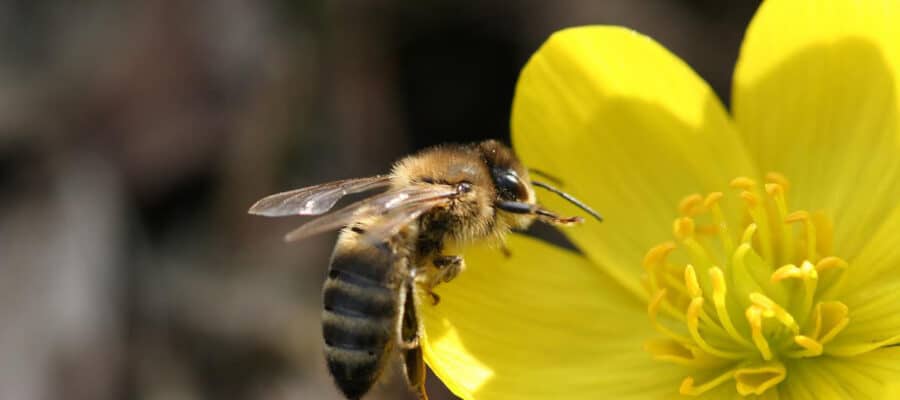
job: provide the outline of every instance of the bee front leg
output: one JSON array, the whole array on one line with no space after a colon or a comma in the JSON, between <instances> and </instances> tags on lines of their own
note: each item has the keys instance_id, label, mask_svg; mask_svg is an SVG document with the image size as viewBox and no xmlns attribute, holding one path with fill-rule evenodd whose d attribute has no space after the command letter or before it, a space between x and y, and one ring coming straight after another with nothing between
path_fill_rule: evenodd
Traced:
<instances>
[{"instance_id":1,"label":"bee front leg","mask_svg":"<svg viewBox=\"0 0 900 400\"><path fill-rule=\"evenodd\" d=\"M432 299L433 305L437 305L440 301L440 297L432 289L441 283L449 282L459 275L465 268L464 259L460 256L456 255L450 256L441 255L434 258L433 263L438 270L436 274L432 275L425 283L425 288L427 292Z\"/></svg>"}]
</instances>

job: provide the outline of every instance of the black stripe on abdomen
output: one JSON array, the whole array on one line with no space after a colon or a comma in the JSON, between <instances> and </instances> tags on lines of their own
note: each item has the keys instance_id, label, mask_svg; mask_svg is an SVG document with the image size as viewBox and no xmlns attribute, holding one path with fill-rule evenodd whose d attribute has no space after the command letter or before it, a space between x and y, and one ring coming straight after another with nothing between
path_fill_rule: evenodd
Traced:
<instances>
[{"instance_id":1,"label":"black stripe on abdomen","mask_svg":"<svg viewBox=\"0 0 900 400\"><path fill-rule=\"evenodd\" d=\"M383 368L393 340L397 305L394 290L390 287L391 255L384 248L359 246L350 251L343 251L338 247L333 256L323 292L323 335L326 346L326 356L329 369L337 385L348 398L357 399L367 392L378 378Z\"/></svg>"}]
</instances>

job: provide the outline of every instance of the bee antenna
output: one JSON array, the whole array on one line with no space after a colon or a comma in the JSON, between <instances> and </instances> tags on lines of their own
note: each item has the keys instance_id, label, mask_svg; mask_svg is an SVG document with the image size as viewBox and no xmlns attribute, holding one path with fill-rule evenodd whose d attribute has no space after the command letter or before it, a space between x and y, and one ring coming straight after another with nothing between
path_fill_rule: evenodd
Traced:
<instances>
[{"instance_id":1,"label":"bee antenna","mask_svg":"<svg viewBox=\"0 0 900 400\"><path fill-rule=\"evenodd\" d=\"M533 174L544 178L548 180L554 184L560 186L564 186L564 185L561 179L551 174L545 172L541 170L532 168L528 168L528 171Z\"/></svg>"},{"instance_id":2,"label":"bee antenna","mask_svg":"<svg viewBox=\"0 0 900 400\"><path fill-rule=\"evenodd\" d=\"M588 206L572 196L548 184L536 181L531 181L532 185L538 187L545 189L558 195L576 206L580 208L601 222L603 221L603 217L598 213Z\"/></svg>"}]
</instances>

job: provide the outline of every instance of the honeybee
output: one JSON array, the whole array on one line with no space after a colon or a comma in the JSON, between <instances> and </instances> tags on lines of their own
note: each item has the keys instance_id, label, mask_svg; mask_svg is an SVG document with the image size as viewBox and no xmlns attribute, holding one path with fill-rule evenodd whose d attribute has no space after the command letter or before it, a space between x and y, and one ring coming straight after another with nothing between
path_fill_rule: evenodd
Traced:
<instances>
[{"instance_id":1,"label":"honeybee","mask_svg":"<svg viewBox=\"0 0 900 400\"><path fill-rule=\"evenodd\" d=\"M436 304L441 300L433 291L436 285L450 281L465 268L461 255L443 253L446 247L491 239L501 244L508 231L526 229L535 219L557 225L572 225L583 221L582 217L562 217L538 205L533 187L543 188L563 197L599 220L597 213L571 196L547 184L530 180L529 174L509 148L496 141L490 140L468 145L447 145L430 148L402 159L394 165L391 174L332 182L276 194L261 199L250 208L249 213L272 217L325 214L345 195L382 189L386 190L311 221L286 235L286 241L296 241L327 231L342 228L332 255L323 291L322 325L327 364L337 386L348 399L360 399L378 379L395 347L400 351L406 381L420 399L427 399L425 388L425 366L419 340L420 335L417 311L421 290Z\"/></svg>"}]
</instances>

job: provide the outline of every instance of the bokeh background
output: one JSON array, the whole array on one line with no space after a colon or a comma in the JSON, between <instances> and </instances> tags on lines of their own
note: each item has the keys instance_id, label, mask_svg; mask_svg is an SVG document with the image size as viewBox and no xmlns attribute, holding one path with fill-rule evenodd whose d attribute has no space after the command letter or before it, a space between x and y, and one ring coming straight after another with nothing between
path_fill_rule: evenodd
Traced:
<instances>
[{"instance_id":1,"label":"bokeh background","mask_svg":"<svg viewBox=\"0 0 900 400\"><path fill-rule=\"evenodd\" d=\"M251 218L245 210L256 199L270 193L331 180L385 172L396 158L427 145L494 138L508 140L509 111L517 74L529 56L551 32L564 27L597 23L625 25L650 35L688 61L728 103L731 72L743 33L757 1L685 0L560 1L314 0L250 1L0 0L0 399L340 399L325 369L319 328L320 288L335 235L327 235L287 246L280 237L303 220ZM411 399L395 370L372 393L369 399ZM428 384L434 400L454 399L432 376Z\"/></svg>"}]
</instances>

